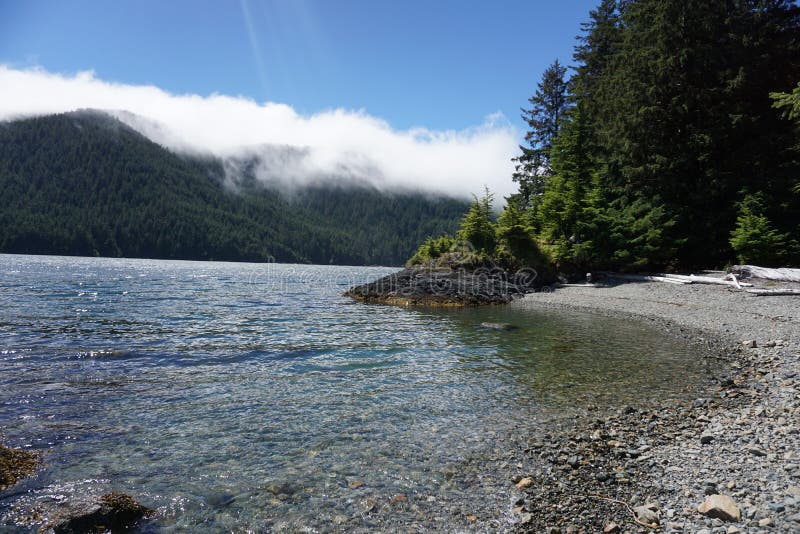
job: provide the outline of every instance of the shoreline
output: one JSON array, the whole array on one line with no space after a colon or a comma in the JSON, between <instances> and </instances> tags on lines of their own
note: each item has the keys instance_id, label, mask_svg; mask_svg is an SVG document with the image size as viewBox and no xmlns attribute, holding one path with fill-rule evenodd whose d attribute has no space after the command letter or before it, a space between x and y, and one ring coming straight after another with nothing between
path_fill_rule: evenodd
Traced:
<instances>
[{"instance_id":1,"label":"shoreline","mask_svg":"<svg viewBox=\"0 0 800 534\"><path fill-rule=\"evenodd\" d=\"M720 286L663 284L655 282L627 283L595 287L566 287L527 295L509 305L518 309L557 309L587 312L653 324L666 332L708 349L709 370L716 385L691 402L666 402L655 408L625 407L600 419L576 422L575 426L547 439L530 436L519 452L534 468L514 479L521 496L514 506L519 532L682 532L715 533L800 531L800 336L800 311L796 297L754 296ZM726 521L699 513L698 506L714 493L731 497L740 513L739 521Z\"/></svg>"}]
</instances>

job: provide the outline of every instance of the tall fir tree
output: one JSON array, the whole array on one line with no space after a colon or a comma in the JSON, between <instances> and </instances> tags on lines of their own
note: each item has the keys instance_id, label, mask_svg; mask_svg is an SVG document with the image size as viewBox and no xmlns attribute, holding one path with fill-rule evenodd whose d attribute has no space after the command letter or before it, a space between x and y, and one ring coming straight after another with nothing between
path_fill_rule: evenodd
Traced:
<instances>
[{"instance_id":1,"label":"tall fir tree","mask_svg":"<svg viewBox=\"0 0 800 534\"><path fill-rule=\"evenodd\" d=\"M530 109L522 109L522 117L530 127L525 136L526 145L519 146L521 153L515 160L515 170L511 178L519 184L519 194L509 200L523 207L535 206L538 197L543 193L547 176L551 175L550 154L553 141L557 135L563 118L568 106L568 83L566 77L566 68L556 59L545 71L534 95L529 99Z\"/></svg>"}]
</instances>

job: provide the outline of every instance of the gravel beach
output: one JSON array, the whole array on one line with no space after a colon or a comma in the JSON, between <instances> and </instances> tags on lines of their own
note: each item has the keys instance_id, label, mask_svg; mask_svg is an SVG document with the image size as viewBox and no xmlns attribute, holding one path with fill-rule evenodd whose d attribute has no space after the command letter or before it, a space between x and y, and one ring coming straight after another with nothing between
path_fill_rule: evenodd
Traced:
<instances>
[{"instance_id":1,"label":"gravel beach","mask_svg":"<svg viewBox=\"0 0 800 534\"><path fill-rule=\"evenodd\" d=\"M708 358L711 380L708 390L692 401L668 402L644 398L641 406L627 406L612 414L590 412L563 432L529 438L519 453L525 457L527 471L514 478L520 494L514 510L520 532L683 532L700 534L750 532L800 532L800 298L792 296L755 296L724 286L653 283L608 283L598 287L566 287L530 294L510 306L535 309L554 308L587 311L649 322L698 345L698 357ZM755 280L757 287L793 286Z\"/></svg>"}]
</instances>

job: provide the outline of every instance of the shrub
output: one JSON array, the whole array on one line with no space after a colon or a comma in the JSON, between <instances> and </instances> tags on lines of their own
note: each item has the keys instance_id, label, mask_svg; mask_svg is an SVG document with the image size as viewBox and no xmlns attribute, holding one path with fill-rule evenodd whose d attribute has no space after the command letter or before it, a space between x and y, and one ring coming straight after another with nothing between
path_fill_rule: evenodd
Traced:
<instances>
[{"instance_id":1,"label":"shrub","mask_svg":"<svg viewBox=\"0 0 800 534\"><path fill-rule=\"evenodd\" d=\"M778 266L792 256L798 246L797 242L791 239L789 233L782 233L775 228L765 214L765 203L762 194L747 195L739 205L739 213L735 229L731 232L730 243L736 254L739 262L745 264L751 263L768 266Z\"/></svg>"}]
</instances>

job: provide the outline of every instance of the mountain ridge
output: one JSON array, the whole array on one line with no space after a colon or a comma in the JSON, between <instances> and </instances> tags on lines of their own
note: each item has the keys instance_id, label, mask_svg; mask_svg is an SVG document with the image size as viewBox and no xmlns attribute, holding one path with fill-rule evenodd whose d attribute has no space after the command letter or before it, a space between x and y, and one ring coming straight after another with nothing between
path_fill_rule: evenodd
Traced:
<instances>
[{"instance_id":1,"label":"mountain ridge","mask_svg":"<svg viewBox=\"0 0 800 534\"><path fill-rule=\"evenodd\" d=\"M154 142L111 115L96 109L0 122L0 252L174 259L314 263L401 265L427 235L454 231L467 205L466 201L407 191L383 192L365 183L315 183L286 190L285 184L261 182L254 174L244 174L233 184L221 158L180 155Z\"/></svg>"}]
</instances>

